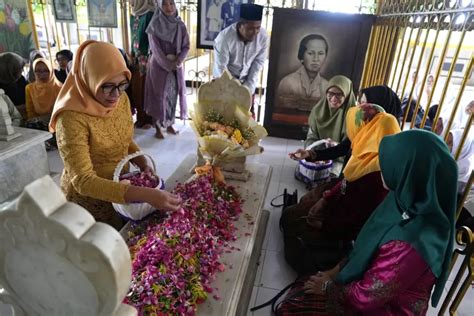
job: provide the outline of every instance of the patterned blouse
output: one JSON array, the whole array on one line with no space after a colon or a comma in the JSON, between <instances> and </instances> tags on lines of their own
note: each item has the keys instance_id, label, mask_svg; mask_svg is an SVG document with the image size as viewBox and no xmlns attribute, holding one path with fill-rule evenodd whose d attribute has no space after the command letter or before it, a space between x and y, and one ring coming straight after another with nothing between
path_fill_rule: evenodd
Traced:
<instances>
[{"instance_id":1,"label":"patterned blouse","mask_svg":"<svg viewBox=\"0 0 474 316\"><path fill-rule=\"evenodd\" d=\"M432 289L436 280L429 267L424 260L410 244L402 241L390 241L380 247L374 259L362 279L346 285L331 284L328 288L327 310L330 314L341 315L359 315L376 316L425 315L427 311Z\"/></svg>"},{"instance_id":2,"label":"patterned blouse","mask_svg":"<svg viewBox=\"0 0 474 316\"><path fill-rule=\"evenodd\" d=\"M112 181L114 171L119 162L128 154L136 152L140 148L133 142L133 125L129 100L126 94L123 94L118 102L117 108L110 117L95 117L82 113L70 111L63 111L57 119L56 134L59 151L64 164L64 168L61 180L61 187L68 200L84 207L99 221L105 222L117 228L121 226L121 221L110 202L119 203L125 203L124 196L128 187L127 185Z\"/></svg>"}]
</instances>

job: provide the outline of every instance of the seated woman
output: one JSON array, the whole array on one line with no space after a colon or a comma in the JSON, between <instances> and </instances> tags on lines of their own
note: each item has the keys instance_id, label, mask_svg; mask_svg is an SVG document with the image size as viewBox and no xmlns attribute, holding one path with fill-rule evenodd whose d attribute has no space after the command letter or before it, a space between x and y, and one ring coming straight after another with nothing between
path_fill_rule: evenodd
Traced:
<instances>
[{"instance_id":1,"label":"seated woman","mask_svg":"<svg viewBox=\"0 0 474 316\"><path fill-rule=\"evenodd\" d=\"M54 105L61 89L62 85L55 77L53 69L49 61L43 58L39 58L34 61L33 66L36 80L26 86L26 127L42 130L48 130L48 125L50 120Z\"/></svg>"},{"instance_id":2,"label":"seated woman","mask_svg":"<svg viewBox=\"0 0 474 316\"><path fill-rule=\"evenodd\" d=\"M312 109L308 120L309 128L308 134L304 144L307 147L316 141L324 139L329 139L335 142L339 142L345 137L345 116L349 107L353 107L356 103L351 80L344 76L338 75L330 79L325 92L326 96L319 101Z\"/></svg>"},{"instance_id":3,"label":"seated woman","mask_svg":"<svg viewBox=\"0 0 474 316\"><path fill-rule=\"evenodd\" d=\"M398 120L401 115L401 102L396 93L390 88L384 85L372 86L361 90L359 96L359 103L362 104L366 103L375 104L381 106L388 114L392 114ZM338 145L323 149L313 148L309 150L299 149L295 152L288 155L291 157L297 153L301 158L311 162L326 160L332 160L344 156L346 157L346 161L349 160L351 143L349 139L346 136Z\"/></svg>"},{"instance_id":4,"label":"seated woman","mask_svg":"<svg viewBox=\"0 0 474 316\"><path fill-rule=\"evenodd\" d=\"M341 262L334 269L311 276L304 286L306 293L297 299L292 299L292 306L297 301L302 303L310 301L318 306L318 310L308 305L306 311L312 315L426 315L429 299L435 308L442 294L447 277L453 248L454 226L455 217L457 172L456 164L447 147L440 138L429 132L421 130L411 130L392 136L385 137L380 144L379 156L381 171L386 188L390 191L382 204L378 207L359 233L352 252L345 262Z\"/></svg>"},{"instance_id":5,"label":"seated woman","mask_svg":"<svg viewBox=\"0 0 474 316\"><path fill-rule=\"evenodd\" d=\"M298 253L302 249L285 244L285 257L292 267L300 273L314 272L315 268L323 269L334 265L339 258L333 258L331 252L338 251L330 245L346 244L355 239L359 231L369 216L382 201L387 193L381 182L378 155L379 144L383 137L401 132L398 123L394 116L386 113L381 107L367 103L349 109L346 118L347 135L352 143L352 155L343 171L344 178L329 190L323 193L323 197L316 202L312 201L304 201L284 209L280 222L283 229L284 235L295 233L298 240L307 245L320 245L311 249L310 253L316 253L308 260L304 260Z\"/></svg>"},{"instance_id":6,"label":"seated woman","mask_svg":"<svg viewBox=\"0 0 474 316\"><path fill-rule=\"evenodd\" d=\"M68 63L73 60L73 53L69 50L65 49L60 51L56 53L56 60L58 64L59 68L60 69L55 69L55 75L58 80L62 83L64 83L66 79L68 74L67 67Z\"/></svg>"},{"instance_id":7,"label":"seated woman","mask_svg":"<svg viewBox=\"0 0 474 316\"><path fill-rule=\"evenodd\" d=\"M46 59L47 57L45 53L40 50L32 50L30 53L29 63L29 67L28 78L27 78L29 83L33 83L36 79L35 73L34 72L34 68L33 64L35 60L39 58L43 58Z\"/></svg>"},{"instance_id":8,"label":"seated woman","mask_svg":"<svg viewBox=\"0 0 474 316\"><path fill-rule=\"evenodd\" d=\"M73 67L55 105L50 124L50 132L56 132L59 150L64 166L61 182L61 187L68 200L83 206L99 221L107 223L118 229L124 224L110 203L128 203L132 201L146 202L161 210L176 210L180 207L178 197L165 191L119 183L112 181L114 171L117 165L125 156L140 150L133 140L133 125L128 97L124 92L128 86L131 75L118 49L109 43L93 41L86 41L78 49ZM150 171L145 158L141 156L131 160L143 171Z\"/></svg>"},{"instance_id":9,"label":"seated woman","mask_svg":"<svg viewBox=\"0 0 474 316\"><path fill-rule=\"evenodd\" d=\"M0 89L4 90L5 93L17 108L23 118L26 118L25 103L25 90L27 83L26 79L22 74L25 64L25 60L19 55L9 52L4 53L0 53Z\"/></svg>"}]
</instances>

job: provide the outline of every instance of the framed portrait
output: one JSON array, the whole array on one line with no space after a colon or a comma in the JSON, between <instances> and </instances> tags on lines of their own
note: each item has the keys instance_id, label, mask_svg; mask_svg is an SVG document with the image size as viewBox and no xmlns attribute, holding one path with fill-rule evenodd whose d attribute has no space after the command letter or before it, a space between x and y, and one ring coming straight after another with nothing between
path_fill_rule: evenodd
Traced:
<instances>
[{"instance_id":1,"label":"framed portrait","mask_svg":"<svg viewBox=\"0 0 474 316\"><path fill-rule=\"evenodd\" d=\"M275 8L274 13L270 50L264 126L271 136L299 139L305 139L307 131L308 118L312 109L321 98L325 98L328 81L335 75L344 75L352 80L354 89L358 89L361 78L372 25L376 16L359 14L344 14L314 11Z\"/></svg>"},{"instance_id":2,"label":"framed portrait","mask_svg":"<svg viewBox=\"0 0 474 316\"><path fill-rule=\"evenodd\" d=\"M240 16L240 4L244 3L248 3L248 0L198 0L198 25L197 48L209 49L213 49L214 40L219 32L223 29L239 20Z\"/></svg>"},{"instance_id":3,"label":"framed portrait","mask_svg":"<svg viewBox=\"0 0 474 316\"><path fill-rule=\"evenodd\" d=\"M73 0L53 0L53 8L55 19L58 22L66 22L75 23L76 21L76 14L74 5Z\"/></svg>"},{"instance_id":4,"label":"framed portrait","mask_svg":"<svg viewBox=\"0 0 474 316\"><path fill-rule=\"evenodd\" d=\"M117 0L87 0L88 14L88 23L90 27L117 28Z\"/></svg>"}]
</instances>

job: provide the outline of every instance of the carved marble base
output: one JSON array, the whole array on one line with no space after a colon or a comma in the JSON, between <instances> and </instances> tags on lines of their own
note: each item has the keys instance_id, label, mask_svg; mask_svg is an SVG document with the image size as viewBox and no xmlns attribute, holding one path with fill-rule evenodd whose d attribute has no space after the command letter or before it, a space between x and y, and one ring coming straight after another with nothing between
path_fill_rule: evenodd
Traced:
<instances>
[{"instance_id":1,"label":"carved marble base","mask_svg":"<svg viewBox=\"0 0 474 316\"><path fill-rule=\"evenodd\" d=\"M244 182L248 181L251 175L251 173L247 170L242 171L244 172L232 172L226 171L224 170L223 172L225 179L242 181Z\"/></svg>"},{"instance_id":2,"label":"carved marble base","mask_svg":"<svg viewBox=\"0 0 474 316\"><path fill-rule=\"evenodd\" d=\"M16 132L14 134L10 135L0 135L0 141L10 141L21 136L21 134Z\"/></svg>"},{"instance_id":3,"label":"carved marble base","mask_svg":"<svg viewBox=\"0 0 474 316\"><path fill-rule=\"evenodd\" d=\"M18 200L7 208L0 211L0 302L4 311L13 310L13 315L85 315L136 316L137 312L133 307L122 304L131 280L131 260L127 245L118 232L109 225L96 222L90 213L78 205L68 202L60 189L48 175L26 186Z\"/></svg>"},{"instance_id":4,"label":"carved marble base","mask_svg":"<svg viewBox=\"0 0 474 316\"><path fill-rule=\"evenodd\" d=\"M9 109L7 104L4 99L5 95L4 94L4 90L0 89L0 141L9 141L20 136L21 136L21 134L15 131L12 125L12 121L9 113Z\"/></svg>"},{"instance_id":5,"label":"carved marble base","mask_svg":"<svg viewBox=\"0 0 474 316\"><path fill-rule=\"evenodd\" d=\"M0 203L13 198L22 192L23 188L28 184L41 177L50 174L47 155L45 148L44 142L53 136L51 133L23 128L15 128L22 135L8 142L0 142L0 180Z\"/></svg>"},{"instance_id":6,"label":"carved marble base","mask_svg":"<svg viewBox=\"0 0 474 316\"><path fill-rule=\"evenodd\" d=\"M250 172L246 168L246 157L240 157L228 162L217 162L215 165L221 167L225 177L229 179L233 179L243 181L247 181L250 176ZM191 172L194 173L194 167L199 166L203 166L206 162L198 148L197 153L197 161Z\"/></svg>"}]
</instances>

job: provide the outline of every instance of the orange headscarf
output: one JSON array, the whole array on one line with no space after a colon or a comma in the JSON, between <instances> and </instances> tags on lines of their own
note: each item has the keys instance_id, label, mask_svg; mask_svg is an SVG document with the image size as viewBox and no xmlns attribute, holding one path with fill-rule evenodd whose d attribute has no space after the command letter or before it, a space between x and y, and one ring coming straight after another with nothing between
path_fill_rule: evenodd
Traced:
<instances>
[{"instance_id":1,"label":"orange headscarf","mask_svg":"<svg viewBox=\"0 0 474 316\"><path fill-rule=\"evenodd\" d=\"M49 71L49 77L47 82L43 83L38 80L31 84L31 99L33 104L34 110L37 114L42 115L50 114L57 97L60 92L62 84L57 80L52 67L50 61L44 58L37 58L33 63L33 71L39 63L45 64Z\"/></svg>"},{"instance_id":2,"label":"orange headscarf","mask_svg":"<svg viewBox=\"0 0 474 316\"><path fill-rule=\"evenodd\" d=\"M364 104L360 106L350 108L347 113L346 118L346 133L352 144L352 154L343 172L345 178L349 181L354 181L368 174L376 171L380 171L379 160L379 146L383 137L401 132L398 122L394 116L385 112L380 106L372 104Z\"/></svg>"},{"instance_id":3,"label":"orange headscarf","mask_svg":"<svg viewBox=\"0 0 474 316\"><path fill-rule=\"evenodd\" d=\"M50 131L54 133L58 114L66 110L79 112L98 117L109 117L116 107L105 107L97 101L95 97L102 84L111 78L123 73L129 81L132 76L127 67L123 58L118 49L114 45L107 43L90 40L83 43L78 49L76 53L71 71L68 76L55 104L49 127Z\"/></svg>"}]
</instances>

